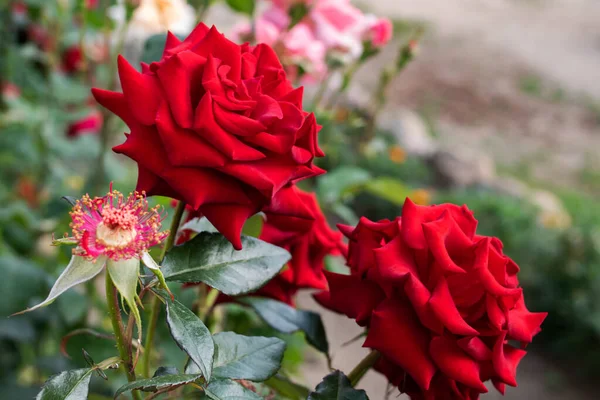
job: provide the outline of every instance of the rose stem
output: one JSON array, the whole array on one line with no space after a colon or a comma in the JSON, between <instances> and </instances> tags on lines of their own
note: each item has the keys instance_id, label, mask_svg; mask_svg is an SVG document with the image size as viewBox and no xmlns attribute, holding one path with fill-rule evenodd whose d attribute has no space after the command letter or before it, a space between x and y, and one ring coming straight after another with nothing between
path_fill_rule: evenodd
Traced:
<instances>
[{"instance_id":1,"label":"rose stem","mask_svg":"<svg viewBox=\"0 0 600 400\"><path fill-rule=\"evenodd\" d=\"M212 288L210 290L204 299L203 303L199 309L198 316L202 321L206 323L206 321L213 309L217 299L220 293L218 289Z\"/></svg>"},{"instance_id":2,"label":"rose stem","mask_svg":"<svg viewBox=\"0 0 600 400\"><path fill-rule=\"evenodd\" d=\"M136 376L132 364L131 354L128 350L128 346L125 342L124 338L123 325L120 308L119 307L118 292L107 270L106 273L106 293L108 308L119 353L119 355L123 362L123 368L125 371L128 381L132 382L136 380ZM132 395L135 400L143 400L139 391L132 391Z\"/></svg>"},{"instance_id":3,"label":"rose stem","mask_svg":"<svg viewBox=\"0 0 600 400\"><path fill-rule=\"evenodd\" d=\"M153 341L160 311L161 303L158 297L154 296L152 301L150 318L144 346L145 351L142 357L141 363L142 365L142 371L145 377L150 377L150 363ZM180 201L177 206L171 225L169 234L163 247L160 257L160 264L163 261L168 250L174 246L177 233L185 208L185 203Z\"/></svg>"},{"instance_id":4,"label":"rose stem","mask_svg":"<svg viewBox=\"0 0 600 400\"><path fill-rule=\"evenodd\" d=\"M357 385L366 373L379 359L381 355L377 350L373 350L362 360L358 363L354 369L347 375L350 382L353 387Z\"/></svg>"}]
</instances>

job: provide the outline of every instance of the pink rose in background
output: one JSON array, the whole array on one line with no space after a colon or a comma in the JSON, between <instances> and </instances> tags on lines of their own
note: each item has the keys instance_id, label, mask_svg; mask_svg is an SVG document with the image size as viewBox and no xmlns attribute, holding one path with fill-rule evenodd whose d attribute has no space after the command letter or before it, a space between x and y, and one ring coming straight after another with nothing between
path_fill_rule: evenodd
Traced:
<instances>
[{"instance_id":1,"label":"pink rose in background","mask_svg":"<svg viewBox=\"0 0 600 400\"><path fill-rule=\"evenodd\" d=\"M392 36L393 28L391 22L385 18L378 18L371 14L366 14L351 4L350 0L272 0L272 6L256 18L254 36L257 43L264 43L274 47L286 67L288 74L294 75L302 68L305 80L319 80L327 73L327 58L331 56L344 64L348 64L360 58L363 52L363 42L370 42L373 47L379 48L388 43ZM238 43L249 41L252 35L252 25L248 22L244 22L234 27L232 35ZM288 12L292 6L303 3L310 7L303 19L290 28L291 20Z\"/></svg>"},{"instance_id":2,"label":"pink rose in background","mask_svg":"<svg viewBox=\"0 0 600 400\"><path fill-rule=\"evenodd\" d=\"M368 24L368 27L364 35L364 40L370 41L374 47L379 48L385 46L391 39L393 35L393 27L392 23L389 19L385 18L378 18L374 17L372 22Z\"/></svg>"}]
</instances>

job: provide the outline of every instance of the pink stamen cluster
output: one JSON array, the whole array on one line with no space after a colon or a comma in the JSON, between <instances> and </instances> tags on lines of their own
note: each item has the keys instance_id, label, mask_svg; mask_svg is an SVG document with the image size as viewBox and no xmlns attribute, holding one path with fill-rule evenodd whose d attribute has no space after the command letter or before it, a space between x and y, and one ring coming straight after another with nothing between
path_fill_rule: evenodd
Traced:
<instances>
[{"instance_id":1,"label":"pink stamen cluster","mask_svg":"<svg viewBox=\"0 0 600 400\"><path fill-rule=\"evenodd\" d=\"M71 226L74 238L78 240L79 244L74 250L74 254L93 259L103 255L115 260L138 257L149 248L162 242L168 235L168 231L160 232L161 224L163 218L159 213L160 205L150 209L144 193L132 192L127 197L112 188L106 196L92 198L87 194L77 201L73 209L70 213L72 220Z\"/></svg>"}]
</instances>

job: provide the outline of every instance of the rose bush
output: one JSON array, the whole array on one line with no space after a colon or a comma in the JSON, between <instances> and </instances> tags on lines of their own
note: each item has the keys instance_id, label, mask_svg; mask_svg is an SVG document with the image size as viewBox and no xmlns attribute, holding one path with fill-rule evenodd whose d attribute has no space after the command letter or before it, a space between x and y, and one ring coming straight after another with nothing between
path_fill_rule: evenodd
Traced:
<instances>
[{"instance_id":1,"label":"rose bush","mask_svg":"<svg viewBox=\"0 0 600 400\"><path fill-rule=\"evenodd\" d=\"M131 130L124 144L115 147L114 151L124 154L137 162L139 173L137 189L146 191L150 195L162 195L181 200L200 212L239 249L241 245L240 233L245 220L270 204L275 196L290 183L318 175L322 172L313 162L314 157L324 156L317 144L318 125L313 115L302 110L302 88L293 89L274 51L268 46L261 44L253 48L247 45L240 46L230 41L215 29L201 24L183 42L169 34L162 59L137 71L123 58L119 58L119 72L123 94L94 88L93 93L98 102L121 117Z\"/></svg>"},{"instance_id":2,"label":"rose bush","mask_svg":"<svg viewBox=\"0 0 600 400\"><path fill-rule=\"evenodd\" d=\"M546 314L527 311L517 276L519 267L502 252L502 243L498 238L476 235L477 222L468 208L447 204L436 206L417 206L408 199L403 207L402 218L373 222L363 218L355 228L344 226L339 227L350 240L347 261L351 272L348 276L326 272L330 291L317 294L316 298L322 305L355 319L361 325L369 328L364 346L379 351L382 355L374 367L414 399L476 399L487 390L483 383L489 379L503 393L505 385L516 386L516 367L526 353L524 348L539 331ZM514 347L509 341L519 342L521 347Z\"/></svg>"}]
</instances>

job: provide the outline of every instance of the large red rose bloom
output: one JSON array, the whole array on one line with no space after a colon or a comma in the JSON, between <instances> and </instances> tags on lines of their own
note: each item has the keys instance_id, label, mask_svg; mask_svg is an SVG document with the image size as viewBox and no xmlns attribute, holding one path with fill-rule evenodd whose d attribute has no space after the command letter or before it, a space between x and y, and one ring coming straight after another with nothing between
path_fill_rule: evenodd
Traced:
<instances>
[{"instance_id":1,"label":"large red rose bloom","mask_svg":"<svg viewBox=\"0 0 600 400\"><path fill-rule=\"evenodd\" d=\"M236 248L241 248L240 233L246 218L269 206L278 192L293 182L320 174L321 170L312 164L313 158L324 156L317 144L318 125L313 115L302 111L302 88L293 89L274 51L266 45L240 46L228 40L214 28L200 24L183 42L169 33L162 59L150 65L143 65L141 74L119 57L119 72L123 93L94 89L93 93L98 102L122 118L131 131L123 144L113 149L137 161L139 173L137 190L153 195L162 195L181 200L208 218L215 227L233 243Z\"/></svg>"},{"instance_id":2,"label":"large red rose bloom","mask_svg":"<svg viewBox=\"0 0 600 400\"><path fill-rule=\"evenodd\" d=\"M483 382L490 380L499 391L504 392L505 385L516 386L516 367L526 352L525 347L539 331L546 313L531 313L526 309L517 277L519 267L503 253L500 239L476 235L477 222L467 208L449 204L425 207L416 205L407 199L400 219L374 222L362 218L357 227L339 227L349 239L348 259L351 275L342 275L326 272L330 290L315 296L322 305L355 319L361 325L369 328L364 346L379 351L382 356L374 367L413 399L478 399L480 393L488 392ZM520 342L520 347L514 347L509 341Z\"/></svg>"}]
</instances>

